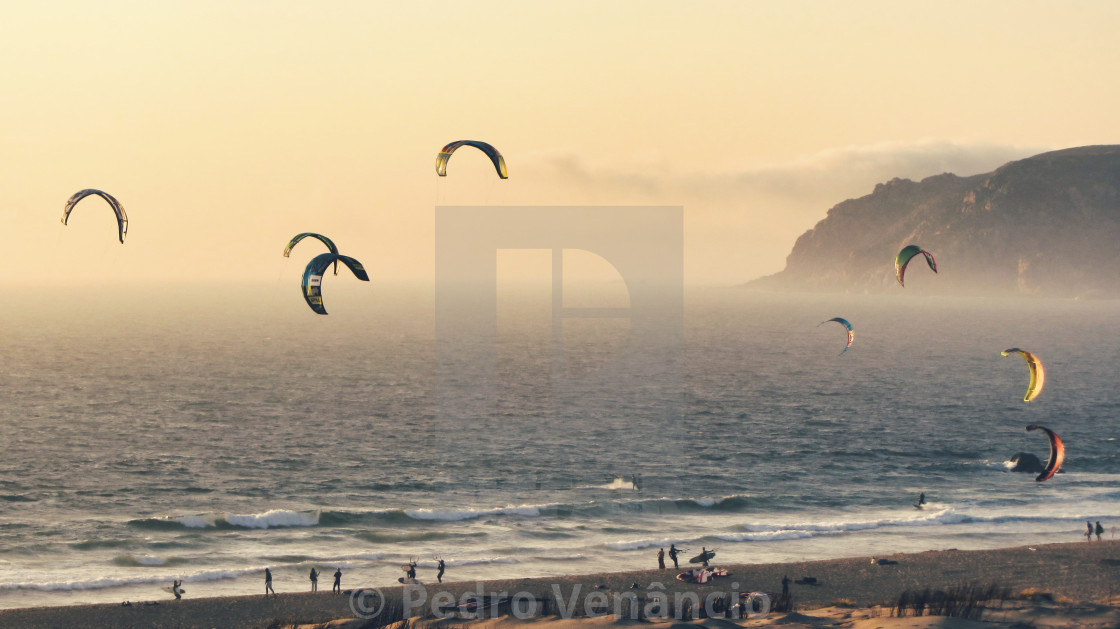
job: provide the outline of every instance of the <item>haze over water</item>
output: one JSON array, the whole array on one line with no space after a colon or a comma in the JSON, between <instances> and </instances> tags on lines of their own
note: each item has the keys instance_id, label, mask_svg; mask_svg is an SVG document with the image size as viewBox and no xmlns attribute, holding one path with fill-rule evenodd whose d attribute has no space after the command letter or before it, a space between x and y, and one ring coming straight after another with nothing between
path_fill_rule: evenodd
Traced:
<instances>
[{"instance_id":1,"label":"haze over water","mask_svg":"<svg viewBox=\"0 0 1120 629\"><path fill-rule=\"evenodd\" d=\"M447 580L564 574L655 567L658 547L718 548L717 562L768 562L948 548L983 548L1077 540L1087 518L1114 527L1120 518L1114 366L1120 358L1120 304L1113 302L925 299L911 291L879 296L778 296L724 289L686 292L681 417L667 417L624 403L581 418L554 411L548 371L550 340L531 303L501 317L499 409L461 426L443 420L432 402L435 368L431 290L344 283L332 277L327 317L313 316L287 283L226 290L192 289L29 290L19 308L6 309L1 382L7 401L0 410L0 607L166 599L160 588L181 577L189 597L261 592L264 567L272 568L277 591L305 591L311 565L329 574L342 565L344 587L395 584L402 562L419 557L421 581L434 581L435 555L448 561ZM1047 458L1046 439L1023 428L1031 422L1052 427L1068 449L1063 473L1044 483L1006 471L1002 461L1022 450ZM625 328L607 326L565 332L565 352L586 371L625 340ZM998 353L1016 345L1036 353L1048 368L1045 390L1035 403L1022 403L1028 374L1023 360ZM817 324L836 315L853 322L856 342L841 358L844 336L838 326ZM931 503L922 511L911 506L920 491Z\"/></svg>"}]
</instances>

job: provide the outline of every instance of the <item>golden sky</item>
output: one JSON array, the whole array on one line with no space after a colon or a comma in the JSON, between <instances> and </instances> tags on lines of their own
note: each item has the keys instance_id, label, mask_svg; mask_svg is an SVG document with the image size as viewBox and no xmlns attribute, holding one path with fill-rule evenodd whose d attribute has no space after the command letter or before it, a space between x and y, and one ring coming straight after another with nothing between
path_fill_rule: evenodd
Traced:
<instances>
[{"instance_id":1,"label":"golden sky","mask_svg":"<svg viewBox=\"0 0 1120 629\"><path fill-rule=\"evenodd\" d=\"M289 260L280 255L290 236L306 230L324 233L366 265L374 282L432 281L434 205L683 205L686 278L691 283L733 284L780 270L795 239L835 205L897 175L917 179L943 172L972 175L1047 149L1120 142L1120 4L1111 0L1072 2L539 1L471 2L141 1L5 2L0 11L0 185L5 234L3 283L296 282L317 244L305 241ZM456 139L488 140L504 153L511 178L500 182L482 154L457 153L443 179L433 172L437 149ZM130 234L122 247L109 209L96 197L83 201L64 228L58 219L69 194L89 186L113 193L130 213Z\"/></svg>"}]
</instances>

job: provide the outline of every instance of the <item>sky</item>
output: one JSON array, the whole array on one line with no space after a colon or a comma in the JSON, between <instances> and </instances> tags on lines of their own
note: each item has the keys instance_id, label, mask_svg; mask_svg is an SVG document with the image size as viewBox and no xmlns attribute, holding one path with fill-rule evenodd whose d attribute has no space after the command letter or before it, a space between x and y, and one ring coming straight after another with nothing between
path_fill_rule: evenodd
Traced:
<instances>
[{"instance_id":1,"label":"sky","mask_svg":"<svg viewBox=\"0 0 1120 629\"><path fill-rule=\"evenodd\" d=\"M1063 2L731 1L344 1L38 2L15 0L0 6L0 181L5 285L296 283L317 245L306 240L289 260L280 254L290 237L305 230L326 234L382 283L433 282L434 208L438 205L651 205L684 207L685 280L691 284L729 286L781 270L795 239L844 199L862 196L893 176L917 179L946 172L970 176L1043 151L1083 145L1120 143L1120 4L1111 0ZM438 148L458 139L485 140L504 154L511 177L500 181L482 154L457 153L443 179L433 172ZM71 193L93 186L117 196L130 215L129 236L121 246L110 210L96 197L83 201L64 228L59 218Z\"/></svg>"}]
</instances>

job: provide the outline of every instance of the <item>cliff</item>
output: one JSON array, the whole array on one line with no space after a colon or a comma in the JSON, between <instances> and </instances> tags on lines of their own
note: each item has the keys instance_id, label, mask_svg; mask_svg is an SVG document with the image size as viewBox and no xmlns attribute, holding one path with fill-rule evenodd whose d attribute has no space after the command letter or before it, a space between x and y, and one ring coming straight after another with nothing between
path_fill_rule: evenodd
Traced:
<instances>
[{"instance_id":1,"label":"cliff","mask_svg":"<svg viewBox=\"0 0 1120 629\"><path fill-rule=\"evenodd\" d=\"M750 282L750 287L780 290L816 290L863 293L899 290L939 294L989 292L1062 297L1120 297L1120 146L1089 146L1051 152L1008 163L991 173L964 177L944 173L918 182L898 178L876 186L871 195L838 203L818 224L797 239L782 272ZM908 269L906 290L896 284L893 264L896 253L908 244L917 244L935 255L940 271L935 276L919 258Z\"/></svg>"}]
</instances>

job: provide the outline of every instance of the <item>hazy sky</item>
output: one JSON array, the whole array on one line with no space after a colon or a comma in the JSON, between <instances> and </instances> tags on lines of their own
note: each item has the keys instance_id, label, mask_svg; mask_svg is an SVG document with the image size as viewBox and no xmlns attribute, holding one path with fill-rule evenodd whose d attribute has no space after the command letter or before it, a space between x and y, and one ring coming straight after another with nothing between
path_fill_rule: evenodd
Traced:
<instances>
[{"instance_id":1,"label":"hazy sky","mask_svg":"<svg viewBox=\"0 0 1120 629\"><path fill-rule=\"evenodd\" d=\"M473 2L139 1L5 2L0 10L0 174L5 232L3 283L195 281L295 282L318 245L305 241L290 260L280 256L287 239L301 230L325 233L368 267L373 281L432 280L434 205L656 204L684 206L686 278L691 282L732 284L780 270L795 239L835 205L897 175L916 179L948 171L971 175L1038 152L1079 145L1120 143L1120 2L1070 2L748 2L573 1ZM439 147L456 138L489 140L505 154L511 178L500 182L482 154L456 154L444 179L433 172ZM118 244L111 213L98 198L83 201L64 228L59 219L68 195L86 186L104 189L120 198L132 219L126 245Z\"/></svg>"}]
</instances>

